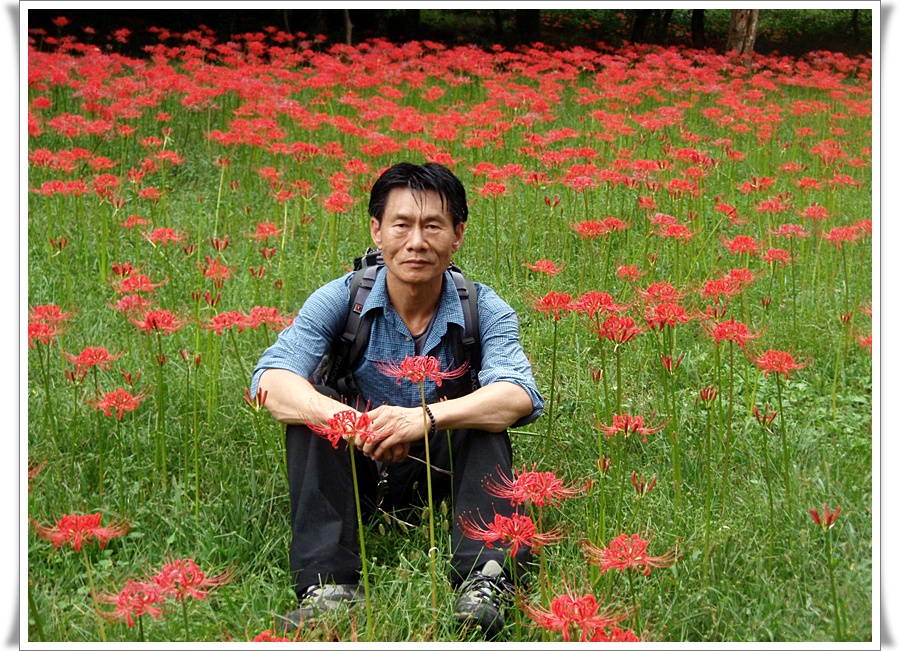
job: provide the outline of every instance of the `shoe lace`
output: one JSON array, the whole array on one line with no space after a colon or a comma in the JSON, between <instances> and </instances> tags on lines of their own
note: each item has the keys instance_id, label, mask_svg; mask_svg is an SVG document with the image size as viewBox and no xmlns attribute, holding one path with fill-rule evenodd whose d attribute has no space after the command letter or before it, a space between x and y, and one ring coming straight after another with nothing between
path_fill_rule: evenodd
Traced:
<instances>
[{"instance_id":1,"label":"shoe lace","mask_svg":"<svg viewBox=\"0 0 900 651\"><path fill-rule=\"evenodd\" d=\"M514 588L510 581L503 575L497 576L490 576L479 572L470 579L465 588L464 592L478 598L481 602L497 600L514 592Z\"/></svg>"}]
</instances>

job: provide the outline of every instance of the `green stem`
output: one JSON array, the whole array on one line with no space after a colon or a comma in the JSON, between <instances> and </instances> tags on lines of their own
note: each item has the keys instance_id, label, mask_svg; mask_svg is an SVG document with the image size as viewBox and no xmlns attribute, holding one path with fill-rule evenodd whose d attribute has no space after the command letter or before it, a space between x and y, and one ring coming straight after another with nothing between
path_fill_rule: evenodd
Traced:
<instances>
[{"instance_id":1,"label":"green stem","mask_svg":"<svg viewBox=\"0 0 900 651\"><path fill-rule=\"evenodd\" d=\"M720 514L724 514L727 498L727 483L730 455L730 440L733 415L734 364L733 359L733 342L729 341L730 370L729 379L729 402L726 420L725 452L723 470L722 499Z\"/></svg>"},{"instance_id":2,"label":"green stem","mask_svg":"<svg viewBox=\"0 0 900 651\"><path fill-rule=\"evenodd\" d=\"M429 556L432 586L432 614L436 621L437 615L437 594L436 549L434 526L434 508L431 469L430 446L429 441L430 423L426 409L425 384L423 380L420 384L424 430L424 435L426 462L426 479L428 503L429 535Z\"/></svg>"},{"instance_id":3,"label":"green stem","mask_svg":"<svg viewBox=\"0 0 900 651\"><path fill-rule=\"evenodd\" d=\"M358 533L362 566L361 570L363 578L365 603L366 609L366 628L368 641L373 641L373 622L366 552L364 531L361 506L360 501L356 466L355 459L355 446L351 440L348 445L350 455L351 469L357 518Z\"/></svg>"},{"instance_id":4,"label":"green stem","mask_svg":"<svg viewBox=\"0 0 900 651\"><path fill-rule=\"evenodd\" d=\"M85 563L88 585L91 596L94 603L94 609L98 620L101 642L107 642L105 631L104 623L93 581L90 561L87 552L87 546L82 546L83 559Z\"/></svg>"},{"instance_id":5,"label":"green stem","mask_svg":"<svg viewBox=\"0 0 900 651\"><path fill-rule=\"evenodd\" d=\"M779 405L779 416L782 444L782 451L785 480L785 484L787 507L788 513L791 513L791 488L789 470L789 460L788 443L785 426L784 413L780 375L776 371L776 378L777 394Z\"/></svg>"},{"instance_id":6,"label":"green stem","mask_svg":"<svg viewBox=\"0 0 900 651\"><path fill-rule=\"evenodd\" d=\"M544 455L546 456L549 452L550 443L552 436L554 422L555 394L556 363L557 359L557 340L558 320L554 319L551 361L551 376L547 430L545 438Z\"/></svg>"},{"instance_id":7,"label":"green stem","mask_svg":"<svg viewBox=\"0 0 900 651\"><path fill-rule=\"evenodd\" d=\"M842 623L841 618L840 607L834 573L831 534L830 529L825 531L827 559L832 597L834 605L834 610L836 633L836 641L840 642L843 641Z\"/></svg>"}]
</instances>

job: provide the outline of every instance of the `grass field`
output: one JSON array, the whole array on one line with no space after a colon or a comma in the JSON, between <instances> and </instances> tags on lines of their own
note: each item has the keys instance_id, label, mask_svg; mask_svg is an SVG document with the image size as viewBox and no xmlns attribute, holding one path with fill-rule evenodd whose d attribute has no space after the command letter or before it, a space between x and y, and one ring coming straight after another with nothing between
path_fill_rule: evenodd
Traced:
<instances>
[{"instance_id":1,"label":"grass field","mask_svg":"<svg viewBox=\"0 0 900 651\"><path fill-rule=\"evenodd\" d=\"M274 29L218 42L201 28L182 34L156 31L159 43L141 60L116 55L118 33L108 45L61 21L57 33L34 34L28 60L28 349L27 513L22 512L29 576L22 578L29 641L248 641L273 627L273 614L293 607L287 560L289 511L281 427L243 399L257 358L315 288L344 272L368 244L367 191L382 168L400 160L444 162L462 179L469 192L471 218L457 263L470 277L491 286L519 313L522 341L548 406L537 423L512 433L516 466L548 472L589 490L539 514L543 529L565 531L564 539L543 549L532 590L508 616L507 640L577 640L585 627L543 628L528 615L561 595L594 600L643 642L871 641L873 635L872 236L872 59L818 51L802 57L756 56L751 67L728 56L677 48L639 47L506 50L376 41L348 47ZM451 641L459 638L449 618L453 593L440 583L433 613L427 527L407 531L381 520L365 531L373 606L301 632L302 640ZM195 592L180 592L128 625L113 601L131 581L162 575L182 558L197 563ZM622 534L649 541L648 555L678 560L621 571L588 562L584 544L606 550ZM103 518L83 525L101 537L77 546L59 530L80 514ZM439 568L449 565L449 515L439 517Z\"/></svg>"}]
</instances>

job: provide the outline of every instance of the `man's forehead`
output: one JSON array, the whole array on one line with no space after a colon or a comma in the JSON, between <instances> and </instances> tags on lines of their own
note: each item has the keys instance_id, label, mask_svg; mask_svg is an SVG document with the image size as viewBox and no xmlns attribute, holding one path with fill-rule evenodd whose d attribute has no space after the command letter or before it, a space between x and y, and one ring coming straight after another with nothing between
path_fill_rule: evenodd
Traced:
<instances>
[{"instance_id":1,"label":"man's forehead","mask_svg":"<svg viewBox=\"0 0 900 651\"><path fill-rule=\"evenodd\" d=\"M412 211L416 214L427 213L428 217L439 215L451 220L453 216L449 215L449 205L442 195L434 190L418 190L402 187L391 189L386 203L384 216L387 217L400 210L405 216L414 205L418 210Z\"/></svg>"}]
</instances>

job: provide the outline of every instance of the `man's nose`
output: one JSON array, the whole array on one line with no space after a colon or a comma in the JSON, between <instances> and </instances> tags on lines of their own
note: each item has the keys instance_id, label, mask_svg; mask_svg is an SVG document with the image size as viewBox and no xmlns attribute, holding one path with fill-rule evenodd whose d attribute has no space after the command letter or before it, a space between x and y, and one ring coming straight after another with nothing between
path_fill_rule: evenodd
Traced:
<instances>
[{"instance_id":1,"label":"man's nose","mask_svg":"<svg viewBox=\"0 0 900 651\"><path fill-rule=\"evenodd\" d=\"M415 249L422 248L425 244L424 231L422 227L418 225L413 225L410 229L407 241L407 247Z\"/></svg>"}]
</instances>

